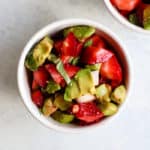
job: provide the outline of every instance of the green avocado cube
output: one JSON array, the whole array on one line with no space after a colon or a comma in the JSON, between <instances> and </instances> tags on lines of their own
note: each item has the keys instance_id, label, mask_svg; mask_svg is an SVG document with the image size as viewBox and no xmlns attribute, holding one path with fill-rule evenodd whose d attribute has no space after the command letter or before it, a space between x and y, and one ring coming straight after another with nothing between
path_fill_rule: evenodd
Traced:
<instances>
[{"instance_id":1,"label":"green avocado cube","mask_svg":"<svg viewBox=\"0 0 150 150\"><path fill-rule=\"evenodd\" d=\"M56 111L53 115L52 113L52 118L57 121L61 123L67 124L68 123L72 122L74 119L74 115L63 113L59 111Z\"/></svg>"},{"instance_id":2,"label":"green avocado cube","mask_svg":"<svg viewBox=\"0 0 150 150\"><path fill-rule=\"evenodd\" d=\"M68 33L73 32L75 36L79 41L83 41L93 35L95 32L96 31L95 28L88 26L74 26L76 27L71 27L64 30L64 34L65 38L68 34Z\"/></svg>"}]
</instances>

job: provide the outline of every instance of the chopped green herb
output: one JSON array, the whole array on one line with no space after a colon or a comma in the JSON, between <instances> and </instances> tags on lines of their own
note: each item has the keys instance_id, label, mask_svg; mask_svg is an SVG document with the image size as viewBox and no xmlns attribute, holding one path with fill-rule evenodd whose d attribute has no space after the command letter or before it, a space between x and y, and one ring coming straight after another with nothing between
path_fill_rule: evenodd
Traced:
<instances>
[{"instance_id":1,"label":"chopped green herb","mask_svg":"<svg viewBox=\"0 0 150 150\"><path fill-rule=\"evenodd\" d=\"M78 57L74 58L73 58L71 62L72 65L77 65L79 61L80 58Z\"/></svg>"},{"instance_id":2,"label":"chopped green herb","mask_svg":"<svg viewBox=\"0 0 150 150\"><path fill-rule=\"evenodd\" d=\"M62 75L67 84L69 84L71 80L70 79L70 78L64 68L62 61L61 60L57 63L56 67L57 71Z\"/></svg>"}]
</instances>

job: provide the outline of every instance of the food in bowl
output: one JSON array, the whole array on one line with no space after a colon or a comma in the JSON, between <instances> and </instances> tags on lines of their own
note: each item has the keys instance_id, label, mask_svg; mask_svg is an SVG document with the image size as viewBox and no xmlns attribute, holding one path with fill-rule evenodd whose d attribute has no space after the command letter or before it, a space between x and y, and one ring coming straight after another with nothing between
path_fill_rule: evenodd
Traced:
<instances>
[{"instance_id":1,"label":"food in bowl","mask_svg":"<svg viewBox=\"0 0 150 150\"><path fill-rule=\"evenodd\" d=\"M126 88L124 79L123 68L112 46L96 32L96 29L90 26L74 26L72 27L66 28L50 37L51 36L46 36L40 41L31 49L27 55L24 63L27 70L27 73L31 90L31 97L33 102L39 109L43 115L47 117L51 117L55 120L61 123L69 123L79 125L87 125L95 123L105 118L115 114L118 110L119 106L124 102L126 95Z\"/></svg>"},{"instance_id":2,"label":"food in bowl","mask_svg":"<svg viewBox=\"0 0 150 150\"><path fill-rule=\"evenodd\" d=\"M145 29L146 30L150 30L150 1L148 0L110 0L114 7L118 8L117 9L120 13L122 15L126 18L127 18L128 21L133 24L141 27Z\"/></svg>"}]
</instances>

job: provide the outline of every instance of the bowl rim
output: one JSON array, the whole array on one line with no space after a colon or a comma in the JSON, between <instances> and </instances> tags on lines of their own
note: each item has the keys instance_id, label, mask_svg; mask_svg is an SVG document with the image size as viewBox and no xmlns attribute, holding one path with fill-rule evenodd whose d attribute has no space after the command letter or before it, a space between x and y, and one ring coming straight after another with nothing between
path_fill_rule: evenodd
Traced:
<instances>
[{"instance_id":1,"label":"bowl rim","mask_svg":"<svg viewBox=\"0 0 150 150\"><path fill-rule=\"evenodd\" d=\"M150 35L150 31L144 29L138 26L131 23L119 13L117 9L111 4L110 0L104 0L104 2L111 15L121 24L125 26L129 29L135 32L141 33L146 35Z\"/></svg>"},{"instance_id":2,"label":"bowl rim","mask_svg":"<svg viewBox=\"0 0 150 150\"><path fill-rule=\"evenodd\" d=\"M91 129L97 129L98 127L102 129L102 128L107 126L109 123L111 121L120 114L123 109L127 103L128 100L126 99L130 99L131 94L132 90L133 81L132 77L133 75L133 71L131 70L132 66L130 55L128 53L127 49L118 36L116 36L113 32L103 25L94 21L86 19L79 18L75 18L73 19L65 19L57 21L54 22L49 24L41 29L32 36L27 43L21 53L21 55L19 59L17 73L17 80L18 88L22 101L27 109L33 117L34 118L40 122L42 124L47 127L55 130L60 132L73 133L78 133L84 131L91 131ZM31 50L27 47L33 46L36 42L37 41L38 41L42 38L39 38L41 34L49 32L50 29L61 28L60 30L62 29L61 26L65 26L67 27L75 25L87 25L96 27L96 28L101 30L110 36L113 40L117 42L123 51L124 57L126 58L127 62L129 78L129 82L128 91L125 102L123 103L116 114L106 119L107 120L100 123L98 123L88 126L81 127L75 128L69 128L61 126L62 125L58 126L54 124L49 122L50 124L43 122L41 118L43 115L40 116L35 114L29 105L25 100L25 98L23 92L23 87L24 89L26 88L22 86L21 81L21 77L22 75L20 70L24 67L24 58L29 50ZM33 42L34 40L34 44Z\"/></svg>"}]
</instances>

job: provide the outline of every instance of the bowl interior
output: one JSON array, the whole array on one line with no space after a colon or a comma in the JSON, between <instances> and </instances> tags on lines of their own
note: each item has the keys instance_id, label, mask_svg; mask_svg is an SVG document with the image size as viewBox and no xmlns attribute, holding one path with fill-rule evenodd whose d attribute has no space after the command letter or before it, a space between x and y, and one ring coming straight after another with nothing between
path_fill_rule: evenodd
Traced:
<instances>
[{"instance_id":1,"label":"bowl interior","mask_svg":"<svg viewBox=\"0 0 150 150\"><path fill-rule=\"evenodd\" d=\"M141 27L138 26L131 23L124 17L120 14L118 10L114 7L110 1L111 0L104 0L105 3L107 7L110 12L120 23L124 25L130 29L140 33L146 34L150 35L150 31L146 30Z\"/></svg>"},{"instance_id":2,"label":"bowl interior","mask_svg":"<svg viewBox=\"0 0 150 150\"><path fill-rule=\"evenodd\" d=\"M49 25L41 30L36 34L32 37L24 49L21 56L18 67L18 85L21 96L25 105L31 114L36 118L42 123L48 127L51 128L61 131L67 131L72 132L81 131L81 128L85 129L98 126L100 125L104 125L107 121L114 117L108 117L100 122L97 123L89 126L84 126L84 127L68 124L61 124L56 121L55 121L50 117L47 118L42 115L37 108L33 103L31 99L30 87L29 86L26 68L25 68L24 64L25 58L30 49L34 46L35 42L36 43L46 35L50 35L50 36L63 29L67 27L79 25L87 25L95 27L96 29L97 34L104 38L114 50L122 65L124 73L124 74L125 83L128 90L130 85L129 80L130 74L129 69L130 71L129 65L125 51L125 49L119 44L120 42L118 38L117 40L117 37L113 35L113 33L102 26L94 22L82 20L73 20L71 21L60 21Z\"/></svg>"}]
</instances>

